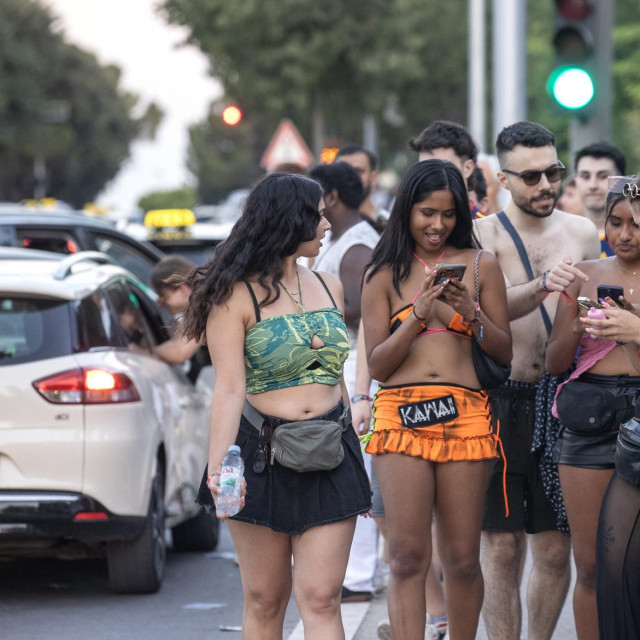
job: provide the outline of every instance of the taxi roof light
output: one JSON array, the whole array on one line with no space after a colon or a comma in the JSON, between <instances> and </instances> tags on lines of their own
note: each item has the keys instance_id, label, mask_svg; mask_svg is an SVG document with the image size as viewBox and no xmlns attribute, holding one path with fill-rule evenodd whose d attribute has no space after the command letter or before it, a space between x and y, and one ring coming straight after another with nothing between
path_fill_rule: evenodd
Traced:
<instances>
[{"instance_id":1,"label":"taxi roof light","mask_svg":"<svg viewBox=\"0 0 640 640\"><path fill-rule=\"evenodd\" d=\"M189 209L157 209L148 211L145 216L144 221L145 226L153 228L182 227L186 227L190 226L196 222L195 214Z\"/></svg>"}]
</instances>

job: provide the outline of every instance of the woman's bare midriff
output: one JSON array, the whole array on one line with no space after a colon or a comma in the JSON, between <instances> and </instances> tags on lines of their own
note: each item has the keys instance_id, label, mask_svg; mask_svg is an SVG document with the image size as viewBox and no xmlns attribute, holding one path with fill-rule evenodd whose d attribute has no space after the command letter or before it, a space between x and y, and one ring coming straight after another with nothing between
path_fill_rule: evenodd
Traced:
<instances>
[{"instance_id":1,"label":"woman's bare midriff","mask_svg":"<svg viewBox=\"0 0 640 640\"><path fill-rule=\"evenodd\" d=\"M248 402L261 413L291 420L305 419L321 415L327 412L337 405L341 398L341 386L316 383L269 391L259 394L247 395Z\"/></svg>"},{"instance_id":2,"label":"woman's bare midriff","mask_svg":"<svg viewBox=\"0 0 640 640\"><path fill-rule=\"evenodd\" d=\"M444 383L457 384L476 389L480 387L472 361L470 339L443 332L439 332L418 337L414 340L404 360L396 371L389 376L382 384L386 386L392 386L404 384L429 383Z\"/></svg>"}]
</instances>

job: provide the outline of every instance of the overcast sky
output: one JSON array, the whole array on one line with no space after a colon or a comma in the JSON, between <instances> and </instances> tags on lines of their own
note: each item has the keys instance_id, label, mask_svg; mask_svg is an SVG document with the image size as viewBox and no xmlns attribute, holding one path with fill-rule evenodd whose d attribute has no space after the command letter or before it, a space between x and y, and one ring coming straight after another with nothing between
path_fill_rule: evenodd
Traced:
<instances>
[{"instance_id":1,"label":"overcast sky","mask_svg":"<svg viewBox=\"0 0 640 640\"><path fill-rule=\"evenodd\" d=\"M140 96L141 113L151 101L158 103L165 112L165 117L154 141L142 141L132 144L131 156L118 175L96 201L110 207L116 212L125 212L133 208L140 197L151 191L177 188L193 181L185 166L188 126L202 119L212 99L222 93L219 84L207 75L207 61L197 48L180 46L185 37L185 31L175 26L168 26L154 10L157 0L43 0L60 19L60 26L70 42L95 53L102 64L117 64L122 70L122 87Z\"/></svg>"}]
</instances>

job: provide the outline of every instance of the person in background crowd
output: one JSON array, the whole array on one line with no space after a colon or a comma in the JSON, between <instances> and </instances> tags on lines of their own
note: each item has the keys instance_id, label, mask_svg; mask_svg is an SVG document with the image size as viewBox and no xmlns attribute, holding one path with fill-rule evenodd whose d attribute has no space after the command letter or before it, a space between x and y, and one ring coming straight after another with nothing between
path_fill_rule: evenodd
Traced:
<instances>
[{"instance_id":1,"label":"person in background crowd","mask_svg":"<svg viewBox=\"0 0 640 640\"><path fill-rule=\"evenodd\" d=\"M468 189L468 181L474 170L478 155L478 148L469 131L463 125L453 122L440 120L434 122L423 130L417 137L410 140L409 145L412 150L418 153L418 161L437 158L451 162L461 173ZM480 209L475 202L470 200L470 209L473 217L483 217L484 213Z\"/></svg>"},{"instance_id":2,"label":"person in background crowd","mask_svg":"<svg viewBox=\"0 0 640 640\"><path fill-rule=\"evenodd\" d=\"M270 459L270 433L285 423L316 418L342 422L348 419L344 409L350 403L342 378L342 366L348 354L348 331L343 319L343 294L341 282L330 274L315 273L297 264L298 256L316 257L329 224L325 217L321 186L311 178L290 174L269 174L256 184L246 200L242 214L226 240L218 246L212 259L193 273L186 283L193 289L183 320L186 338L207 343L217 375L212 408L208 475L198 494L198 502L212 509L218 497L220 464L231 443L240 446L245 466L246 493L244 509L227 521L239 563L244 595L243 634L244 640L275 640L282 637L285 612L293 589L307 639L344 640L340 608L340 596L357 514L367 515L371 505L371 493L357 436L348 423L342 431L343 461L331 470L299 472ZM242 412L246 400L262 420L261 430Z\"/></svg>"},{"instance_id":3,"label":"person in background crowd","mask_svg":"<svg viewBox=\"0 0 640 640\"><path fill-rule=\"evenodd\" d=\"M621 194L610 192L606 200L605 237L615 256L580 263L575 266L589 277L587 282L577 278L566 290L573 304L562 304L558 307L546 354L546 369L553 375L559 375L570 369L579 350L574 372L557 388L553 410L562 425L556 448L556 455L565 507L568 515L577 576L573 599L575 621L579 640L598 640L596 597L596 539L598 516L605 491L613 474L615 448L620 424L632 417L634 403L640 389L640 379L624 347L612 340L592 338L581 320L588 312L575 301L581 296L598 301L597 285L608 283L623 286L624 297L611 303L621 302L627 308L640 308L640 278L632 274L640 271L640 229L633 219L629 201ZM563 393L572 400L559 403Z\"/></svg>"},{"instance_id":4,"label":"person in background crowd","mask_svg":"<svg viewBox=\"0 0 640 640\"><path fill-rule=\"evenodd\" d=\"M595 224L600 235L601 245L601 257L612 256L613 252L604 235L605 203L608 187L608 177L614 175L624 176L626 172L626 159L624 155L617 147L605 142L599 142L584 147L576 152L574 163L576 185L584 208L585 216Z\"/></svg>"},{"instance_id":5,"label":"person in background crowd","mask_svg":"<svg viewBox=\"0 0 640 640\"><path fill-rule=\"evenodd\" d=\"M342 146L336 155L335 162L345 162L353 167L357 172L361 180L364 192L364 197L359 210L372 221L379 232L383 231L389 216L389 212L385 208L375 206L372 201L372 195L376 188L378 176L377 170L378 164L378 159L375 153L359 145L353 144Z\"/></svg>"},{"instance_id":6,"label":"person in background crowd","mask_svg":"<svg viewBox=\"0 0 640 640\"><path fill-rule=\"evenodd\" d=\"M487 182L483 171L477 164L467 182L468 191L470 200L475 203L480 211L485 212L488 204L487 191Z\"/></svg>"},{"instance_id":7,"label":"person in background crowd","mask_svg":"<svg viewBox=\"0 0 640 640\"><path fill-rule=\"evenodd\" d=\"M504 280L495 257L486 252L479 255L473 235L466 187L460 171L450 162L434 159L417 163L403 176L386 230L376 248L363 288L362 312L368 363L371 376L382 384L373 401L374 427L365 451L372 453L386 513L391 572L388 599L392 636L406 640L423 640L425 632L425 582L431 559L431 516L435 507L440 553L444 571L450 636L457 640L474 639L482 602L483 582L479 559L482 505L492 459L496 456L496 437L492 434L486 393L480 389L471 354L471 335L480 336L482 348L499 362L508 363L512 355ZM434 283L439 262L466 264L464 277ZM475 301L474 262L479 259L480 301Z\"/></svg>"},{"instance_id":8,"label":"person in background crowd","mask_svg":"<svg viewBox=\"0 0 640 640\"><path fill-rule=\"evenodd\" d=\"M596 594L600 640L634 640L640 637L640 448L624 445L620 436L615 460L616 469L604 497L600 513L596 544ZM616 304L603 303L606 318L595 320L584 318L583 322L589 335L595 338L616 341L625 351L637 374L640 373L640 320L638 307L620 309ZM626 193L636 224L640 226L640 181L636 179L625 178L615 180L611 187L615 191L623 191L631 187ZM640 410L636 404L634 420L630 426L640 417Z\"/></svg>"},{"instance_id":9,"label":"person in background crowd","mask_svg":"<svg viewBox=\"0 0 640 640\"><path fill-rule=\"evenodd\" d=\"M584 216L585 212L584 207L577 188L575 177L571 177L571 178L563 182L560 191L556 204L556 206L559 210L578 215Z\"/></svg>"},{"instance_id":10,"label":"person in background crowd","mask_svg":"<svg viewBox=\"0 0 640 640\"><path fill-rule=\"evenodd\" d=\"M508 194L502 185L498 177L498 173L500 168L497 156L479 152L478 157L477 164L483 172L487 185L487 203L484 212L488 214L496 213L503 208L501 203L505 200L504 204L509 201Z\"/></svg>"},{"instance_id":11,"label":"person in background crowd","mask_svg":"<svg viewBox=\"0 0 640 640\"><path fill-rule=\"evenodd\" d=\"M170 339L156 346L153 351L154 355L162 360L171 364L181 364L191 360L191 368L188 374L189 378L194 382L200 369L206 364L210 363L206 349L193 340L188 340L179 329L183 314L187 307L191 293L191 289L186 283L188 277L195 268L195 264L183 256L176 255L164 258L151 270L150 278L152 287L158 295L158 305L166 309L173 317L176 326Z\"/></svg>"},{"instance_id":12,"label":"person in background crowd","mask_svg":"<svg viewBox=\"0 0 640 640\"><path fill-rule=\"evenodd\" d=\"M314 268L330 273L339 278L343 286L345 302L345 321L349 330L350 342L349 356L344 364L344 380L353 405L358 405L371 395L369 387L363 397L354 393L356 371L358 334L361 317L361 284L365 269L380 236L368 221L363 221L360 213L363 196L363 186L359 175L351 165L345 162L336 162L329 165L320 165L311 171L310 176L321 184L324 190L325 215L331 226L331 241L315 262ZM342 591L342 602L359 602L371 600L375 591L374 577L377 557L377 529L374 519L358 519ZM365 465L369 473L371 467L370 456L365 455ZM357 433L359 425L354 424Z\"/></svg>"},{"instance_id":13,"label":"person in background crowd","mask_svg":"<svg viewBox=\"0 0 640 640\"><path fill-rule=\"evenodd\" d=\"M275 166L273 170L274 173L285 173L301 175L308 175L308 170L303 166L293 162L284 162Z\"/></svg>"},{"instance_id":14,"label":"person in background crowd","mask_svg":"<svg viewBox=\"0 0 640 640\"><path fill-rule=\"evenodd\" d=\"M498 422L506 459L506 483L510 515L505 515L503 496L505 464L498 459L493 469L485 504L482 540L482 563L486 586L483 615L489 637L493 640L512 640L520 637L522 618L519 583L528 534L533 560L527 593L528 615L528 639L533 640L550 640L565 599L570 580L570 537L557 528L555 510L545 494L539 467L539 454L531 451L536 411L536 388L543 374L547 333L544 313L553 316L557 304L566 304L560 296L575 280L588 278L573 263L599 256L599 242L596 228L589 220L554 209L557 189L565 168L558 160L553 133L537 123L517 122L503 129L497 137L496 148L501 168L499 179L512 196L503 213L522 241L530 260L533 278L529 277L515 243L498 212L475 222L481 246L495 254L508 283L507 296L514 350L511 377L502 387L490 392L492 416Z\"/></svg>"}]
</instances>

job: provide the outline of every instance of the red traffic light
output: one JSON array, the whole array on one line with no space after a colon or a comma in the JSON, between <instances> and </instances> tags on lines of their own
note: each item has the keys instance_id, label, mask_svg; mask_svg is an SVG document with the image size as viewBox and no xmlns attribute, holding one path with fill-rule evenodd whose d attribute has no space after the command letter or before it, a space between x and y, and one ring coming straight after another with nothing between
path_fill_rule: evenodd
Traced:
<instances>
[{"instance_id":1,"label":"red traffic light","mask_svg":"<svg viewBox=\"0 0 640 640\"><path fill-rule=\"evenodd\" d=\"M557 11L560 15L569 20L583 20L589 16L593 10L594 6L593 0L556 0Z\"/></svg>"},{"instance_id":2,"label":"red traffic light","mask_svg":"<svg viewBox=\"0 0 640 640\"><path fill-rule=\"evenodd\" d=\"M234 126L238 124L242 119L242 111L236 106L231 105L225 108L222 113L222 118L223 122L229 126Z\"/></svg>"}]
</instances>

